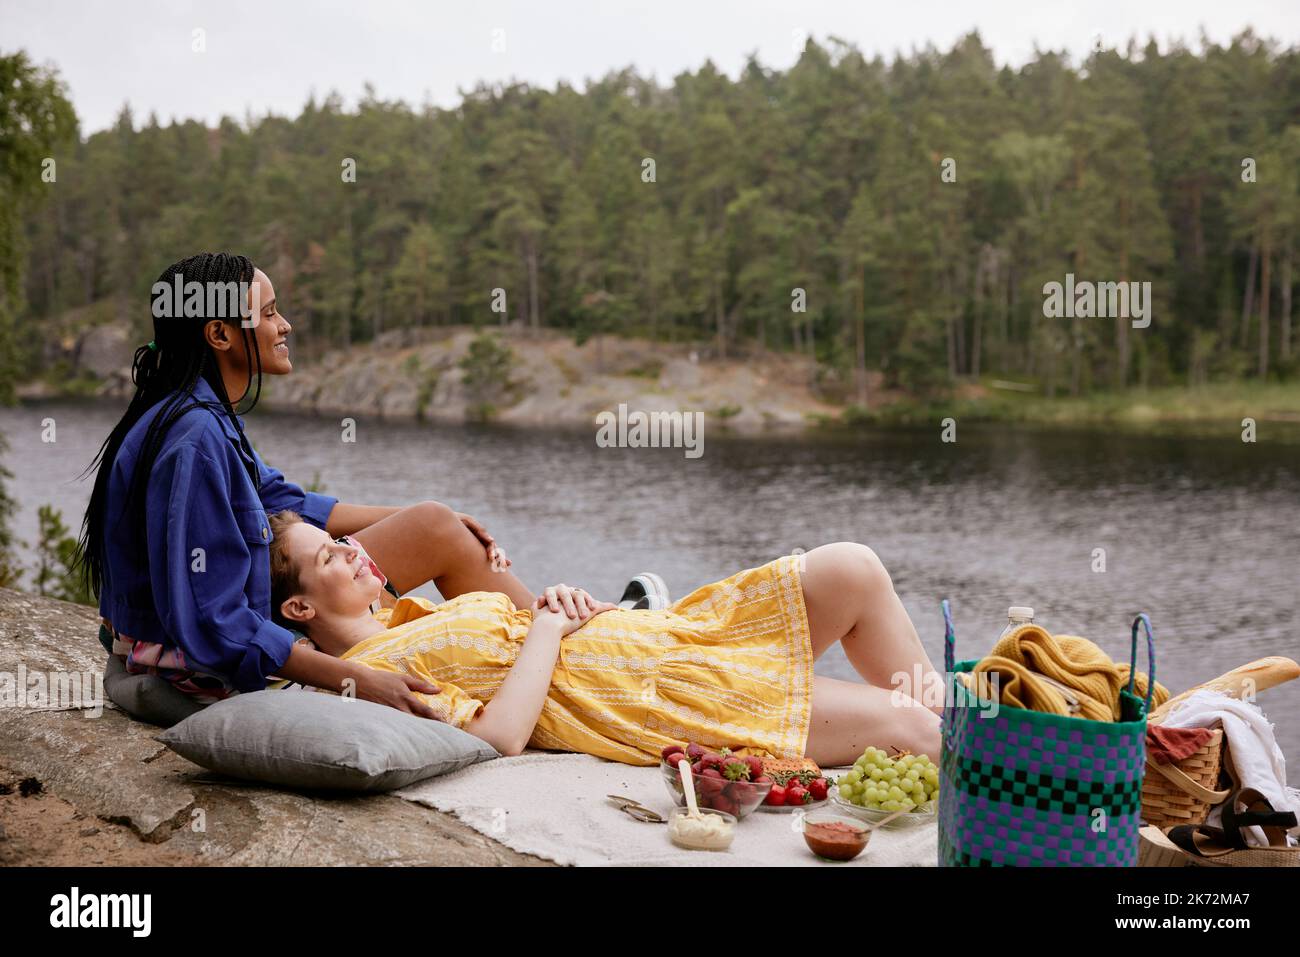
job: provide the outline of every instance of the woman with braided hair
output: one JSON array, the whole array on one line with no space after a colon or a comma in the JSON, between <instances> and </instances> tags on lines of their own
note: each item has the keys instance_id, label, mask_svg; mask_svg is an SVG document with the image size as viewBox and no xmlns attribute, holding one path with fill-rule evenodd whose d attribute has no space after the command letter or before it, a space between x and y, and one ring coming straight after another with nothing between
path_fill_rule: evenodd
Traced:
<instances>
[{"instance_id":1,"label":"woman with braided hair","mask_svg":"<svg viewBox=\"0 0 1300 957\"><path fill-rule=\"evenodd\" d=\"M101 639L131 674L157 674L202 703L265 686L272 675L337 692L351 681L357 696L431 718L437 715L413 692L438 693L428 682L365 667L318 652L270 618L269 515L291 509L332 537L359 548L403 592L432 580L446 598L470 591L500 591L524 608L535 598L508 569L509 560L477 521L432 500L403 508L346 504L287 482L281 472L265 465L247 440L237 404L251 410L260 396L262 376L290 374L289 322L280 314L271 280L242 255L203 253L175 263L163 272L153 290L154 340L136 351L131 375L136 393L89 467L98 471L81 531L79 562L88 585L100 601Z\"/></svg>"}]
</instances>

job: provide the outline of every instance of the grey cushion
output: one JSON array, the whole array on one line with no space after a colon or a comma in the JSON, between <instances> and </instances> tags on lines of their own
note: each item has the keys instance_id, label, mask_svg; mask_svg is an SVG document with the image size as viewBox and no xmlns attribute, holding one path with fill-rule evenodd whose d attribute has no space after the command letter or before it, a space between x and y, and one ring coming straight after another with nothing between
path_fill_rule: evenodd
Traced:
<instances>
[{"instance_id":1,"label":"grey cushion","mask_svg":"<svg viewBox=\"0 0 1300 957\"><path fill-rule=\"evenodd\" d=\"M149 674L133 675L126 673L124 660L117 655L109 654L104 673L104 687L108 698L134 718L168 728L201 710L203 706L188 695L178 690L162 678Z\"/></svg>"},{"instance_id":2,"label":"grey cushion","mask_svg":"<svg viewBox=\"0 0 1300 957\"><path fill-rule=\"evenodd\" d=\"M267 690L237 695L204 708L159 736L158 740L196 764L230 776L295 788L358 791L389 790L499 756L495 749L480 739L444 722L418 717L373 702L301 690Z\"/></svg>"}]
</instances>

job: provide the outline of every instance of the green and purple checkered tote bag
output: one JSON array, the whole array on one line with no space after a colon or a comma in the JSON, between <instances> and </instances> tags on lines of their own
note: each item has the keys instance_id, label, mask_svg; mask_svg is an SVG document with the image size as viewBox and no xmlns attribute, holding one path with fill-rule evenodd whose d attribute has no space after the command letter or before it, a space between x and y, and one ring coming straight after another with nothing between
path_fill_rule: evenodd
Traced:
<instances>
[{"instance_id":1,"label":"green and purple checkered tote bag","mask_svg":"<svg viewBox=\"0 0 1300 957\"><path fill-rule=\"evenodd\" d=\"M978 661L954 662L954 630L947 600L942 603L946 627L944 656L951 692L944 711L940 771L938 862L944 866L1134 866L1137 860L1145 750L1146 720L1155 683L1154 638L1148 617L1144 613L1133 621L1130 682L1121 692L1121 722L1101 722L998 705L996 712L952 676L973 670ZM1133 694L1139 625L1145 628L1150 669L1146 701Z\"/></svg>"}]
</instances>

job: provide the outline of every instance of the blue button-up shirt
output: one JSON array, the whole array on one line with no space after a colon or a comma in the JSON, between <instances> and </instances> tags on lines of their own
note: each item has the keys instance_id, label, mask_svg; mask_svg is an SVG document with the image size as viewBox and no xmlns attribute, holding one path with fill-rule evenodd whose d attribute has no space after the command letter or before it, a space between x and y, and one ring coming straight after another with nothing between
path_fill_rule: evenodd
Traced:
<instances>
[{"instance_id":1,"label":"blue button-up shirt","mask_svg":"<svg viewBox=\"0 0 1300 957\"><path fill-rule=\"evenodd\" d=\"M213 403L214 410L193 407L171 424L147 483L145 540L141 540L126 511L127 492L147 429L164 403L155 404L132 426L112 463L106 502L105 565L99 610L118 634L182 650L189 668L221 676L241 691L261 690L286 660L296 636L270 619L269 515L289 508L323 530L337 498L304 491L252 453L260 481L253 487L235 423L221 411L213 388L201 377L194 389L195 398ZM241 432L244 419L236 417Z\"/></svg>"}]
</instances>

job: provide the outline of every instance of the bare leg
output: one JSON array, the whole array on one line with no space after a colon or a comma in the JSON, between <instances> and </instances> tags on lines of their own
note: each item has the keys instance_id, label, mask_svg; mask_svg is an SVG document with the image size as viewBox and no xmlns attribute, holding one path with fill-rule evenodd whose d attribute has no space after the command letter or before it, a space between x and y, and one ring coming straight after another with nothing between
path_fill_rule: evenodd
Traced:
<instances>
[{"instance_id":1,"label":"bare leg","mask_svg":"<svg viewBox=\"0 0 1300 957\"><path fill-rule=\"evenodd\" d=\"M883 565L872 550L858 543L842 542L816 547L804 556L803 589L815 659L838 640L853 668L870 684L883 689L897 688L917 701L925 700L926 689L942 689L942 681L925 651ZM942 712L941 696L929 706L936 715ZM907 676L902 685L894 677L900 673Z\"/></svg>"},{"instance_id":2,"label":"bare leg","mask_svg":"<svg viewBox=\"0 0 1300 957\"><path fill-rule=\"evenodd\" d=\"M438 502L426 501L405 508L359 531L354 535L399 592L406 592L432 580L445 598L452 598L470 591L488 591L505 593L519 609L529 607L536 597L511 573L493 571L482 543L465 527L452 509Z\"/></svg>"},{"instance_id":3,"label":"bare leg","mask_svg":"<svg viewBox=\"0 0 1300 957\"><path fill-rule=\"evenodd\" d=\"M814 675L809 733L805 754L820 766L837 767L852 764L869 745L888 750L890 745L916 754L924 754L937 764L940 756L940 719L931 711L919 705L901 707L893 704L889 689Z\"/></svg>"}]
</instances>

